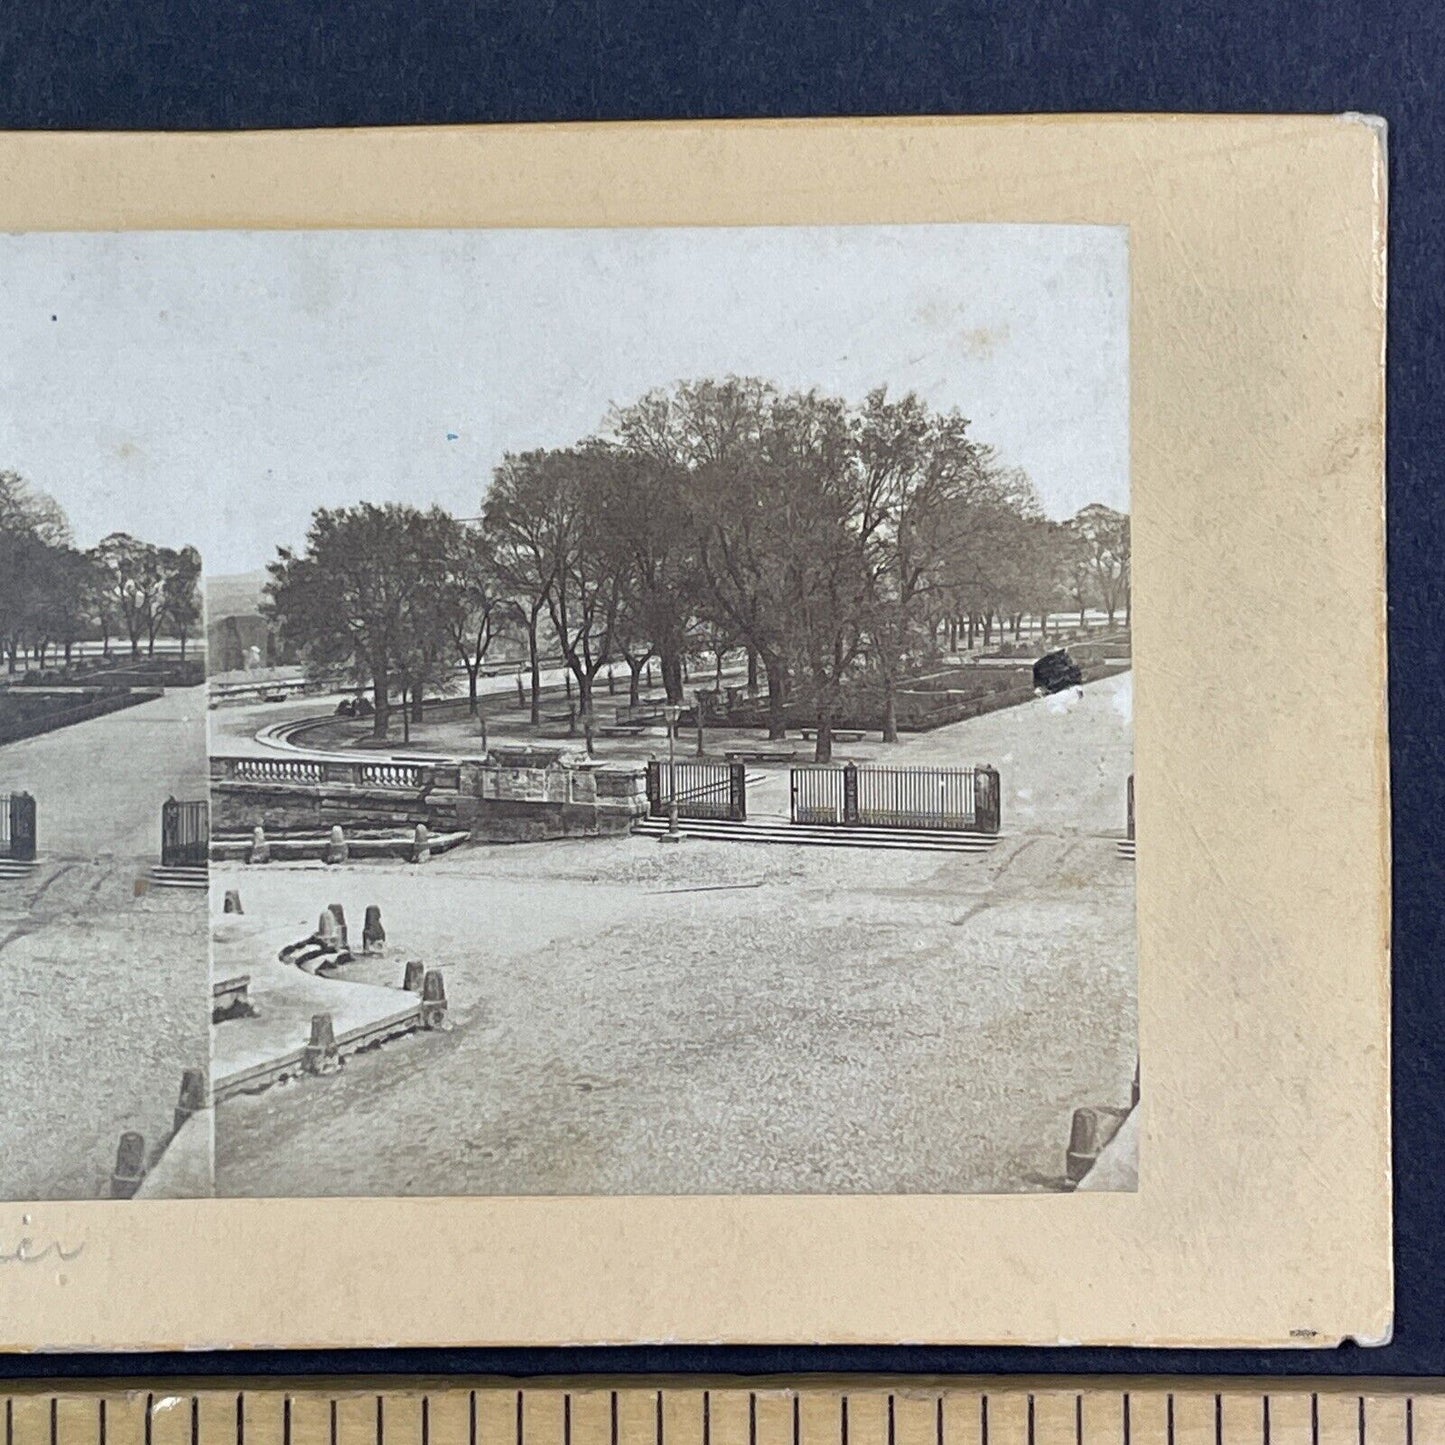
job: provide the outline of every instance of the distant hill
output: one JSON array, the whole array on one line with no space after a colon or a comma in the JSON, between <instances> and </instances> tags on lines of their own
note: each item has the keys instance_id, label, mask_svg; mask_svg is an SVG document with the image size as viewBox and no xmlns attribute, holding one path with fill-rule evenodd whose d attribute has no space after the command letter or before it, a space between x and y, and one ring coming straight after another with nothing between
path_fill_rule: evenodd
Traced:
<instances>
[{"instance_id":1,"label":"distant hill","mask_svg":"<svg viewBox=\"0 0 1445 1445\"><path fill-rule=\"evenodd\" d=\"M252 573L205 577L204 581L207 615L212 622L231 616L251 616L259 613L263 590L269 575L263 570Z\"/></svg>"}]
</instances>

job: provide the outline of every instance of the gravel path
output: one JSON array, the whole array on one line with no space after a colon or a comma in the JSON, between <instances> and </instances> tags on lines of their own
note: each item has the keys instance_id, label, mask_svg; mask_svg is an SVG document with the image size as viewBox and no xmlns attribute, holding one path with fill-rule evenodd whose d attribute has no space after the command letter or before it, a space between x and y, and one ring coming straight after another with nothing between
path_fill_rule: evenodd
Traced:
<instances>
[{"instance_id":1,"label":"gravel path","mask_svg":"<svg viewBox=\"0 0 1445 1445\"><path fill-rule=\"evenodd\" d=\"M207 1064L209 1007L207 911L204 894L160 891L136 898L135 881L158 856L161 802L168 796L204 797L204 690L177 690L156 701L0 749L0 792L27 787L37 798L40 868L25 882L0 883L0 1015L5 1033L0 1059L0 1199L95 1198L105 1189L121 1131L137 1128L151 1146L169 1133L183 1068Z\"/></svg>"},{"instance_id":2,"label":"gravel path","mask_svg":"<svg viewBox=\"0 0 1445 1445\"><path fill-rule=\"evenodd\" d=\"M444 968L452 1007L449 1033L413 1036L349 1060L338 1076L291 1083L220 1107L217 1118L218 1191L224 1194L355 1194L753 1192L1009 1192L1060 1188L1071 1110L1083 1103L1127 1103L1136 1043L1133 869L1101 834L1119 831L1130 758L1126 676L916 740L944 757L963 750L999 765L1005 781L1005 840L988 856L812 849L689 840L671 849L641 838L466 849L422 868L359 865L332 871L234 868L214 877L214 896L239 886L249 916L305 930L333 898L355 919L378 902L389 933L388 957L347 970L355 980L390 985L409 956Z\"/></svg>"}]
</instances>

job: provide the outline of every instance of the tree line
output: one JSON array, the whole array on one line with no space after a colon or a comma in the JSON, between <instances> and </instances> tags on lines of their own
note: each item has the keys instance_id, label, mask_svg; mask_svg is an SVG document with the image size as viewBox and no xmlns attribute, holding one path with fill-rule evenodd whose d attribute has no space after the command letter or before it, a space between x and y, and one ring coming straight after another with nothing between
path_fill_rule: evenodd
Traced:
<instances>
[{"instance_id":1,"label":"tree line","mask_svg":"<svg viewBox=\"0 0 1445 1445\"><path fill-rule=\"evenodd\" d=\"M1024 620L1099 607L1112 622L1129 616L1129 518L1097 503L1064 523L1048 519L1026 474L1004 464L958 412L938 412L912 393L894 397L880 386L855 405L816 390L790 392L761 379L730 377L658 389L611 413L598 433L567 447L509 454L497 465L476 520L397 503L317 510L302 550L281 549L269 568L266 609L286 641L321 668L344 668L372 693L376 736L387 736L394 704L415 717L424 696L465 670L474 711L479 673L492 639L508 632L526 647L533 722L538 720L541 657L560 649L591 748L592 699L602 670L626 664L634 703L644 668L656 661L669 700L683 702L685 657L745 652L751 689L765 683L770 737L785 736L788 704L804 704L817 719L820 760L829 757L832 723L846 689L860 682L877 690L884 740L897 738L896 694L924 658L992 641Z\"/></svg>"},{"instance_id":2,"label":"tree line","mask_svg":"<svg viewBox=\"0 0 1445 1445\"><path fill-rule=\"evenodd\" d=\"M123 532L112 533L91 549L76 549L68 518L54 498L32 487L14 471L0 471L0 644L9 674L15 673L23 659L43 668L51 657L69 664L77 642L99 639L109 657L113 639L125 641L132 659L153 654L157 637L166 634L179 638L182 656L203 615L200 591L201 559L195 547L172 549L150 544Z\"/></svg>"}]
</instances>

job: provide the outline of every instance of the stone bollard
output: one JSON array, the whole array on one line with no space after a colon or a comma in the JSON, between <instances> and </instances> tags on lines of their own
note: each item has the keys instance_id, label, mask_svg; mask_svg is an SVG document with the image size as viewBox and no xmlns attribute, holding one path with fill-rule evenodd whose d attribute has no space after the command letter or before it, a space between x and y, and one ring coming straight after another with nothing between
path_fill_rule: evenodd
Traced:
<instances>
[{"instance_id":1,"label":"stone bollard","mask_svg":"<svg viewBox=\"0 0 1445 1445\"><path fill-rule=\"evenodd\" d=\"M430 835L425 823L418 823L415 828L411 862L418 864L423 864L430 860Z\"/></svg>"},{"instance_id":2,"label":"stone bollard","mask_svg":"<svg viewBox=\"0 0 1445 1445\"><path fill-rule=\"evenodd\" d=\"M146 1150L143 1136L139 1132L127 1131L121 1135L117 1152L115 1166L110 1179L110 1198L115 1199L129 1199L134 1196L146 1176Z\"/></svg>"},{"instance_id":3,"label":"stone bollard","mask_svg":"<svg viewBox=\"0 0 1445 1445\"><path fill-rule=\"evenodd\" d=\"M421 1020L423 1028L430 1030L440 1029L444 1026L447 1009L447 1002L443 974L439 969L429 969L423 974Z\"/></svg>"},{"instance_id":4,"label":"stone bollard","mask_svg":"<svg viewBox=\"0 0 1445 1445\"><path fill-rule=\"evenodd\" d=\"M420 993L424 987L425 966L420 960L415 960L406 962L404 971L403 990Z\"/></svg>"},{"instance_id":5,"label":"stone bollard","mask_svg":"<svg viewBox=\"0 0 1445 1445\"><path fill-rule=\"evenodd\" d=\"M339 936L339 948L344 951L349 951L349 932L343 907L338 901L329 905L329 910L336 920Z\"/></svg>"},{"instance_id":6,"label":"stone bollard","mask_svg":"<svg viewBox=\"0 0 1445 1445\"><path fill-rule=\"evenodd\" d=\"M208 1103L208 1084L206 1069L192 1067L183 1069L178 1102L174 1112L173 1130L178 1131L191 1115L207 1107Z\"/></svg>"},{"instance_id":7,"label":"stone bollard","mask_svg":"<svg viewBox=\"0 0 1445 1445\"><path fill-rule=\"evenodd\" d=\"M325 1074L336 1070L339 1066L332 1016L328 1012L312 1016L310 1037L303 1054L303 1068L310 1074Z\"/></svg>"},{"instance_id":8,"label":"stone bollard","mask_svg":"<svg viewBox=\"0 0 1445 1445\"><path fill-rule=\"evenodd\" d=\"M315 941L320 943L329 951L335 951L338 945L338 931L336 919L330 908L325 908L319 916L317 929L313 937Z\"/></svg>"},{"instance_id":9,"label":"stone bollard","mask_svg":"<svg viewBox=\"0 0 1445 1445\"><path fill-rule=\"evenodd\" d=\"M367 905L363 927L363 954L384 954L386 935L381 919L381 912L378 904Z\"/></svg>"},{"instance_id":10,"label":"stone bollard","mask_svg":"<svg viewBox=\"0 0 1445 1445\"><path fill-rule=\"evenodd\" d=\"M270 847L265 835L264 829L260 824L253 828L251 845L249 851L247 861L252 864L263 864L270 861Z\"/></svg>"},{"instance_id":11,"label":"stone bollard","mask_svg":"<svg viewBox=\"0 0 1445 1445\"><path fill-rule=\"evenodd\" d=\"M1080 1182L1093 1166L1100 1152L1118 1130L1127 1115L1128 1110L1106 1107L1082 1107L1074 1111L1066 1160L1066 1173L1067 1187L1072 1189Z\"/></svg>"},{"instance_id":12,"label":"stone bollard","mask_svg":"<svg viewBox=\"0 0 1445 1445\"><path fill-rule=\"evenodd\" d=\"M338 864L347 862L349 857L349 850L341 825L334 825L331 829L324 860L329 864Z\"/></svg>"},{"instance_id":13,"label":"stone bollard","mask_svg":"<svg viewBox=\"0 0 1445 1445\"><path fill-rule=\"evenodd\" d=\"M244 912L238 890L232 889L226 891L224 900L223 911L226 914L242 915Z\"/></svg>"}]
</instances>

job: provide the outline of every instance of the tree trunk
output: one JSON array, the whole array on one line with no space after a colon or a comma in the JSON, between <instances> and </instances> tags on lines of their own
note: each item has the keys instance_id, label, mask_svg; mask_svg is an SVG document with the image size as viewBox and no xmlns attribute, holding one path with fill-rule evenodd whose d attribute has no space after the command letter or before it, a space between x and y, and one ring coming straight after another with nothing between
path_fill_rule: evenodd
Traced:
<instances>
[{"instance_id":1,"label":"tree trunk","mask_svg":"<svg viewBox=\"0 0 1445 1445\"><path fill-rule=\"evenodd\" d=\"M768 740L780 740L786 738L786 717L784 695L785 672L780 660L771 658L764 660L768 685Z\"/></svg>"},{"instance_id":2,"label":"tree trunk","mask_svg":"<svg viewBox=\"0 0 1445 1445\"><path fill-rule=\"evenodd\" d=\"M897 743L899 739L897 720L896 685L892 675L884 677L884 700L882 726L882 742L887 743Z\"/></svg>"},{"instance_id":3,"label":"tree trunk","mask_svg":"<svg viewBox=\"0 0 1445 1445\"><path fill-rule=\"evenodd\" d=\"M540 663L538 651L537 617L534 613L529 620L528 634L530 669L530 723L536 727L540 722Z\"/></svg>"},{"instance_id":4,"label":"tree trunk","mask_svg":"<svg viewBox=\"0 0 1445 1445\"><path fill-rule=\"evenodd\" d=\"M640 706L640 695L643 664L629 659L628 663L630 671L629 694L629 705L634 708Z\"/></svg>"},{"instance_id":5,"label":"tree trunk","mask_svg":"<svg viewBox=\"0 0 1445 1445\"><path fill-rule=\"evenodd\" d=\"M410 687L403 687L401 695L400 706L403 728L403 742L409 744L411 737L410 727L412 694Z\"/></svg>"},{"instance_id":6,"label":"tree trunk","mask_svg":"<svg viewBox=\"0 0 1445 1445\"><path fill-rule=\"evenodd\" d=\"M676 702L679 696L675 690L674 673L674 654L670 647L661 650L658 659L661 683L666 699L670 702ZM650 666L649 667L649 686L651 685Z\"/></svg>"},{"instance_id":7,"label":"tree trunk","mask_svg":"<svg viewBox=\"0 0 1445 1445\"><path fill-rule=\"evenodd\" d=\"M466 664L468 673L469 692L468 699L470 716L477 716L479 711L478 688L478 678L480 667L480 662L474 665L469 660Z\"/></svg>"},{"instance_id":8,"label":"tree trunk","mask_svg":"<svg viewBox=\"0 0 1445 1445\"><path fill-rule=\"evenodd\" d=\"M180 638L180 660L184 663L186 656L187 636L186 632L182 632Z\"/></svg>"},{"instance_id":9,"label":"tree trunk","mask_svg":"<svg viewBox=\"0 0 1445 1445\"><path fill-rule=\"evenodd\" d=\"M389 692L389 678L384 672L373 677L373 704L374 708L372 730L373 739L385 739L389 732L390 705Z\"/></svg>"},{"instance_id":10,"label":"tree trunk","mask_svg":"<svg viewBox=\"0 0 1445 1445\"><path fill-rule=\"evenodd\" d=\"M579 677L578 689L580 718L582 725L586 752L589 757L594 756L593 677Z\"/></svg>"},{"instance_id":11,"label":"tree trunk","mask_svg":"<svg viewBox=\"0 0 1445 1445\"><path fill-rule=\"evenodd\" d=\"M747 692L750 697L756 697L758 690L758 654L754 648L748 646L747 653Z\"/></svg>"},{"instance_id":12,"label":"tree trunk","mask_svg":"<svg viewBox=\"0 0 1445 1445\"><path fill-rule=\"evenodd\" d=\"M821 764L831 763L832 757L833 708L831 702L820 703L817 714L817 729L815 753L815 762Z\"/></svg>"},{"instance_id":13,"label":"tree trunk","mask_svg":"<svg viewBox=\"0 0 1445 1445\"><path fill-rule=\"evenodd\" d=\"M592 679L578 670L577 675L577 705L573 715L573 726L569 728L569 735L576 735L576 721L581 721L588 754L592 756Z\"/></svg>"},{"instance_id":14,"label":"tree trunk","mask_svg":"<svg viewBox=\"0 0 1445 1445\"><path fill-rule=\"evenodd\" d=\"M411 691L410 721L419 723L424 720L424 695L421 686L417 685Z\"/></svg>"}]
</instances>

